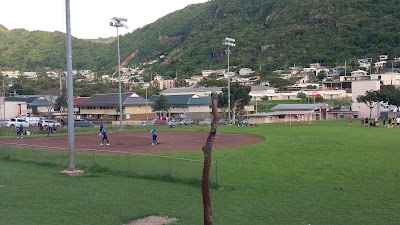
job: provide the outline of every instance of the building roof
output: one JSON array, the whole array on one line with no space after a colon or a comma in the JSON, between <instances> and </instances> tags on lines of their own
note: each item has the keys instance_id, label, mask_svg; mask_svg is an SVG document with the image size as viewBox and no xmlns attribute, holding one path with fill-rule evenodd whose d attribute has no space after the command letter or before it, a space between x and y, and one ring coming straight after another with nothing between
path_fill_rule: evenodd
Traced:
<instances>
[{"instance_id":1,"label":"building roof","mask_svg":"<svg viewBox=\"0 0 400 225\"><path fill-rule=\"evenodd\" d=\"M191 87L187 88L172 88L161 91L161 94L165 94L182 93L188 93L203 92L210 93L214 91L219 92L223 91L222 90L222 87ZM254 91L258 91L272 89L277 89L273 87L263 86L251 86L251 90Z\"/></svg>"},{"instance_id":2,"label":"building roof","mask_svg":"<svg viewBox=\"0 0 400 225\"><path fill-rule=\"evenodd\" d=\"M125 100L123 103L123 105L153 105L154 103L154 102L147 100L146 102L146 99L137 95L137 94L134 93L127 98Z\"/></svg>"},{"instance_id":3,"label":"building roof","mask_svg":"<svg viewBox=\"0 0 400 225\"><path fill-rule=\"evenodd\" d=\"M119 93L111 93L107 94L95 94L93 95L88 99L76 105L79 106L105 106L110 106L115 107L119 105ZM121 98L123 103L125 100L126 99L134 93L121 93Z\"/></svg>"},{"instance_id":4,"label":"building roof","mask_svg":"<svg viewBox=\"0 0 400 225\"><path fill-rule=\"evenodd\" d=\"M320 108L321 106L325 106L327 104L280 104L275 106L270 110L276 111L293 110L314 110Z\"/></svg>"},{"instance_id":5,"label":"building roof","mask_svg":"<svg viewBox=\"0 0 400 225\"><path fill-rule=\"evenodd\" d=\"M88 97L77 97L73 99L73 104L76 105L77 105L82 102L87 100L88 99L90 98Z\"/></svg>"},{"instance_id":6,"label":"building roof","mask_svg":"<svg viewBox=\"0 0 400 225\"><path fill-rule=\"evenodd\" d=\"M53 103L42 96L13 96L11 97L6 97L5 100L6 101L22 102L26 102L28 106L46 106L53 105Z\"/></svg>"},{"instance_id":7,"label":"building roof","mask_svg":"<svg viewBox=\"0 0 400 225\"><path fill-rule=\"evenodd\" d=\"M210 105L211 103L210 97L200 97L197 95L189 94L191 95L165 95L165 96L167 100L170 105ZM148 99L151 101L156 102L159 97L159 95L155 96L152 96Z\"/></svg>"},{"instance_id":8,"label":"building roof","mask_svg":"<svg viewBox=\"0 0 400 225\"><path fill-rule=\"evenodd\" d=\"M34 106L52 106L54 103L46 99L42 98L38 98L36 99L31 103L27 105Z\"/></svg>"},{"instance_id":9,"label":"building roof","mask_svg":"<svg viewBox=\"0 0 400 225\"><path fill-rule=\"evenodd\" d=\"M162 94L166 93L164 94L182 93L186 93L201 92L214 92L212 91L220 92L222 91L222 87L190 87L188 88L172 88L161 91L161 95Z\"/></svg>"},{"instance_id":10,"label":"building roof","mask_svg":"<svg viewBox=\"0 0 400 225\"><path fill-rule=\"evenodd\" d=\"M317 114L316 112L312 111L279 111L277 112L259 113L249 114L243 115L246 117L261 117L272 116L289 115L300 115L313 114Z\"/></svg>"},{"instance_id":11,"label":"building roof","mask_svg":"<svg viewBox=\"0 0 400 225\"><path fill-rule=\"evenodd\" d=\"M6 101L24 102L25 102L29 104L31 103L38 98L40 97L35 96L31 96L27 97L23 96L24 97L20 96L12 96L10 97L6 97L5 100Z\"/></svg>"}]
</instances>

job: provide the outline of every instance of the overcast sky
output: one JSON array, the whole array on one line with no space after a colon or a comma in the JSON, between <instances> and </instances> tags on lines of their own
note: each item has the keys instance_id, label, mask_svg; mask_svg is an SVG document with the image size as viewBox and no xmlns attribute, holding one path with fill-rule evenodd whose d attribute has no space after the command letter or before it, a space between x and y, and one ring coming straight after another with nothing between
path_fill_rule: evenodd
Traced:
<instances>
[{"instance_id":1,"label":"overcast sky","mask_svg":"<svg viewBox=\"0 0 400 225\"><path fill-rule=\"evenodd\" d=\"M129 20L125 23L129 28L121 28L119 33L126 33L150 23L170 13L183 8L187 5L206 2L208 0L110 0L70 0L71 28L72 36L80 38L106 38L112 36L116 36L116 28L109 26L112 17L121 17ZM0 15L0 24L10 29L23 28L28 30L57 31L66 32L65 0L1 0L0 6L1 10Z\"/></svg>"}]
</instances>

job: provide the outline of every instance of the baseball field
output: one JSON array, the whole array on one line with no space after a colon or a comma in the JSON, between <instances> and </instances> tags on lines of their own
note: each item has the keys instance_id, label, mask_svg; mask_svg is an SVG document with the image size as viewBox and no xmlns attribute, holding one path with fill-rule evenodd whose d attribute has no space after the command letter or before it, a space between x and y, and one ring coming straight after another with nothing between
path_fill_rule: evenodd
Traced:
<instances>
[{"instance_id":1,"label":"baseball field","mask_svg":"<svg viewBox=\"0 0 400 225\"><path fill-rule=\"evenodd\" d=\"M400 154L398 144L400 128L362 127L354 120L352 127L345 121L322 121L309 124L271 124L247 127L219 126L212 160L218 162L218 186L212 188L211 197L214 224L306 224L398 224L400 205ZM21 140L11 136L1 139L0 156L0 224L67 224L119 225L151 215L178 218L176 224L203 225L201 189L197 182L187 182L183 179L167 179L162 176L148 177L133 176L104 166L96 170L87 167L83 177L68 177L60 174L60 165L16 157L31 154L31 149L24 155L22 146L53 146L58 149L66 146L66 134L58 134L51 137L40 135L28 137ZM138 152L197 161L203 158L201 147L209 127L190 126L172 128L157 128L161 144L150 147L150 132L141 128L130 128L124 131L110 130L111 146L99 146L100 137L96 128L76 134L78 148L106 150L101 156L102 164L117 165L126 152ZM23 144L17 155L13 153L15 145ZM81 157L87 157L83 152L76 155L78 163ZM179 171L183 173L190 170L190 164ZM50 149L48 154L59 154ZM152 166L156 167L158 162L153 162ZM88 141L82 144L81 139Z\"/></svg>"}]
</instances>

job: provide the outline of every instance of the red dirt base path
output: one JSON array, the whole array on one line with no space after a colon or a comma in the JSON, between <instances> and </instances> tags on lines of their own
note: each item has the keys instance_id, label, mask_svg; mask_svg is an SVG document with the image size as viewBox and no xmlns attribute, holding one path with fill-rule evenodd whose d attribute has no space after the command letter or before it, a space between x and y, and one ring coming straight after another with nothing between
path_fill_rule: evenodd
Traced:
<instances>
[{"instance_id":1,"label":"red dirt base path","mask_svg":"<svg viewBox=\"0 0 400 225\"><path fill-rule=\"evenodd\" d=\"M75 135L75 150L103 150L111 152L136 153L179 151L201 150L205 143L209 132L188 132L166 131L158 131L158 145L151 145L152 138L150 132L109 132L109 136L110 146L105 145L101 146L100 145L102 138L98 133L94 134L83 134ZM22 145L44 147L46 148L51 147L66 149L68 149L68 136L39 136L26 136L22 139L12 138L0 139L0 143L12 145ZM237 146L242 146L254 144L263 140L263 137L254 135L230 133L217 133L216 138L214 142L213 149Z\"/></svg>"}]
</instances>

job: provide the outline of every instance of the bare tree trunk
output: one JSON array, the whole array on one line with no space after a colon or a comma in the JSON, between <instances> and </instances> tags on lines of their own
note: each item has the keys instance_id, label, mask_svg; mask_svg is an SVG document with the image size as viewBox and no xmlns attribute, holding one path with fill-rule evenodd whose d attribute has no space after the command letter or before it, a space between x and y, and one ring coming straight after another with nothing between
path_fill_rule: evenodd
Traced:
<instances>
[{"instance_id":1,"label":"bare tree trunk","mask_svg":"<svg viewBox=\"0 0 400 225\"><path fill-rule=\"evenodd\" d=\"M217 109L217 104L218 98L216 92L211 93L211 102L213 119L211 125L211 130L207 139L206 144L202 148L204 155L204 160L202 180L202 195L203 199L204 219L204 225L212 225L212 214L210 194L209 178L211 165L211 156L213 143L215 138L218 124L219 116Z\"/></svg>"}]
</instances>

